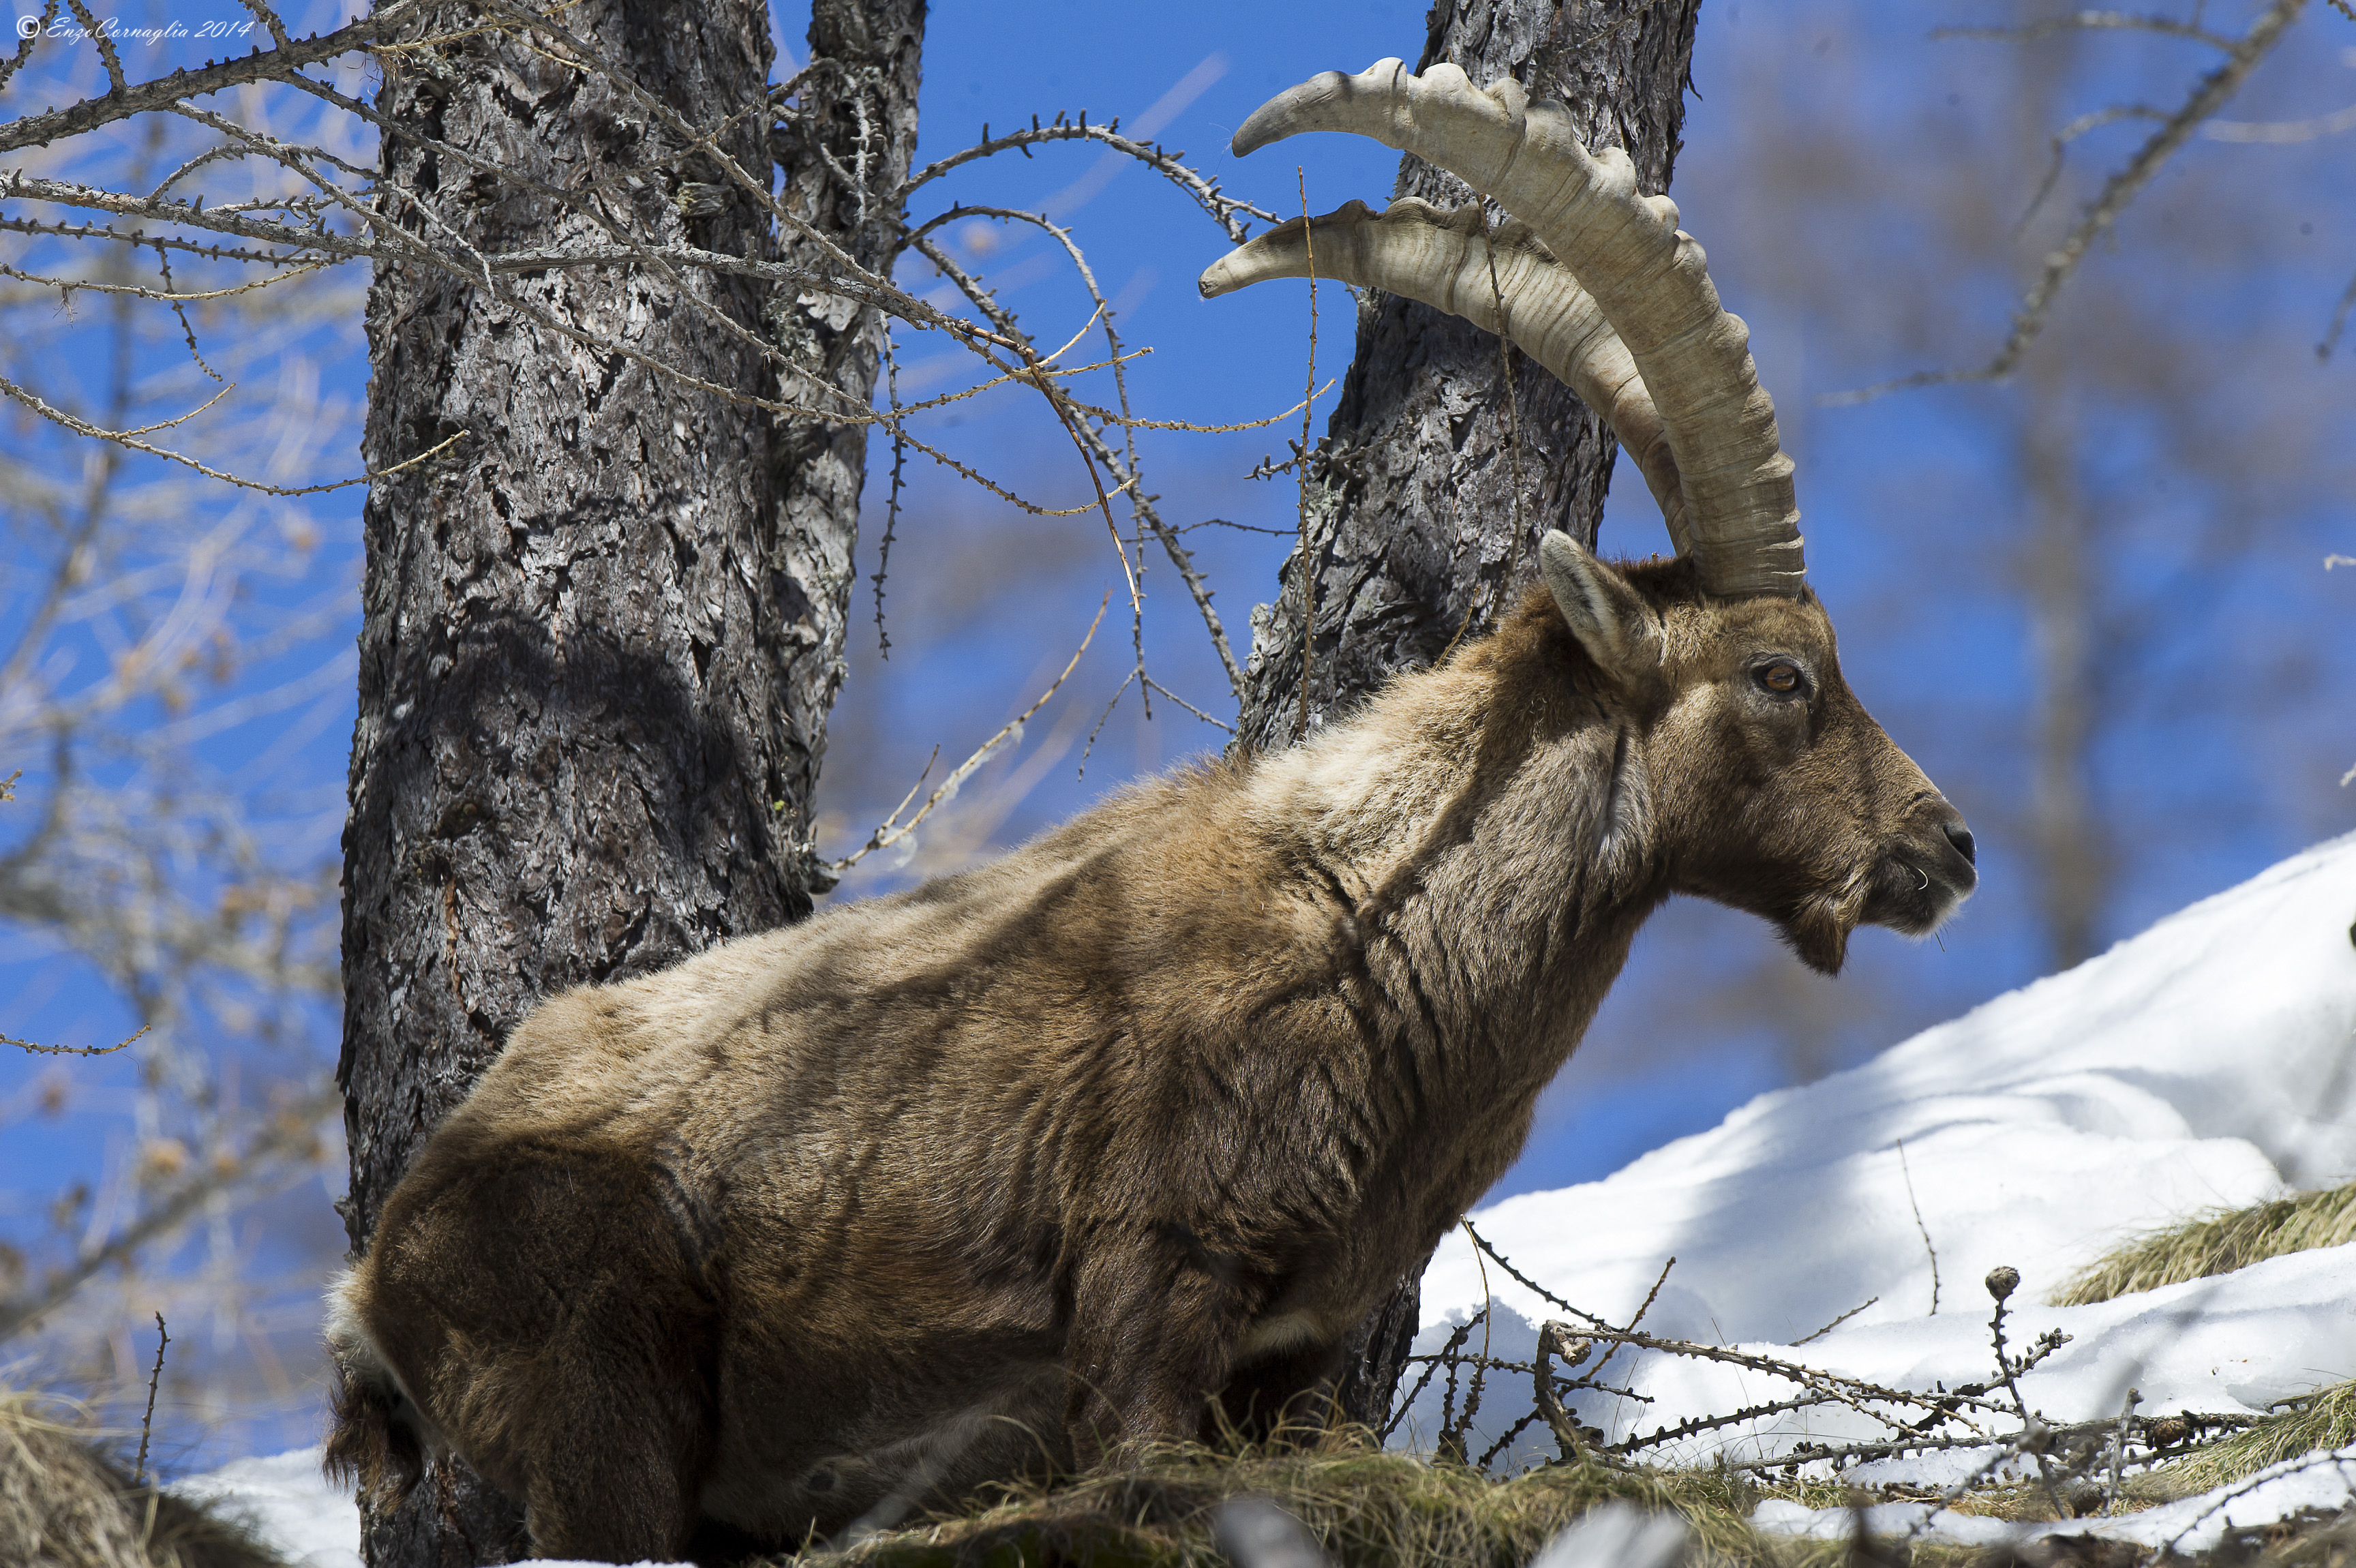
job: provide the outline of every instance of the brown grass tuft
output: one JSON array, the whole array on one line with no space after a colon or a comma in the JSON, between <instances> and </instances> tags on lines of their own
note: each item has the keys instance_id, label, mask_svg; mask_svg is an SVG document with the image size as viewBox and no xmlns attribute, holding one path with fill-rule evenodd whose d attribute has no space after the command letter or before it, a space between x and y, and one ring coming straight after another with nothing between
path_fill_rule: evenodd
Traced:
<instances>
[{"instance_id":1,"label":"brown grass tuft","mask_svg":"<svg viewBox=\"0 0 2356 1568\"><path fill-rule=\"evenodd\" d=\"M2356 1380L2331 1385L2279 1403L2265 1420L2221 1439L2164 1472L2186 1493L2228 1485L2276 1463L2321 1450L2338 1449L2356 1443Z\"/></svg>"},{"instance_id":2,"label":"brown grass tuft","mask_svg":"<svg viewBox=\"0 0 2356 1568\"><path fill-rule=\"evenodd\" d=\"M1829 1568L1846 1557L1847 1544L1762 1537L1747 1523L1762 1492L1738 1476L1718 1471L1622 1470L1597 1465L1551 1466L1505 1480L1377 1447L1365 1434L1335 1434L1309 1450L1222 1452L1192 1444L1152 1450L1128 1465L1054 1487L1013 1486L974 1511L873 1536L843 1552L812 1550L793 1560L798 1568L988 1568L1082 1562L1111 1568L1229 1568L1212 1539L1211 1516L1221 1501L1248 1494L1270 1498L1303 1522L1339 1568L1521 1568L1560 1530L1593 1507L1614 1498L1685 1516L1695 1540L1687 1563L1699 1568Z\"/></svg>"},{"instance_id":3,"label":"brown grass tuft","mask_svg":"<svg viewBox=\"0 0 2356 1568\"><path fill-rule=\"evenodd\" d=\"M104 1447L98 1434L57 1402L20 1391L0 1390L0 1564L37 1563L45 1568L284 1568L284 1561L236 1525L151 1485L134 1485L127 1468Z\"/></svg>"},{"instance_id":4,"label":"brown grass tuft","mask_svg":"<svg viewBox=\"0 0 2356 1568\"><path fill-rule=\"evenodd\" d=\"M2304 1193L2237 1210L2222 1210L2130 1240L2072 1278L2050 1301L2054 1305L2090 1305L2124 1294L2231 1272L2278 1255L2356 1241L2356 1181L2337 1187Z\"/></svg>"}]
</instances>

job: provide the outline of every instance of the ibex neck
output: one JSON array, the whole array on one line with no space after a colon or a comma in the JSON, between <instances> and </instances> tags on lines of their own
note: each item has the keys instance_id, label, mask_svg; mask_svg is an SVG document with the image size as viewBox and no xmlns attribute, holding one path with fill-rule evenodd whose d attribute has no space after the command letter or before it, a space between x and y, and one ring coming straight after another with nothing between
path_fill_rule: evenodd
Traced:
<instances>
[{"instance_id":1,"label":"ibex neck","mask_svg":"<svg viewBox=\"0 0 2356 1568\"><path fill-rule=\"evenodd\" d=\"M1548 1075L1577 1037L1622 962L1634 930L1664 895L1655 856L1651 787L1635 734L1549 607L1526 606L1496 634L1439 669L1400 678L1355 719L1263 765L1251 790L1257 823L1352 905L1363 940L1388 940L1412 972L1444 1035L1537 1053Z\"/></svg>"}]
</instances>

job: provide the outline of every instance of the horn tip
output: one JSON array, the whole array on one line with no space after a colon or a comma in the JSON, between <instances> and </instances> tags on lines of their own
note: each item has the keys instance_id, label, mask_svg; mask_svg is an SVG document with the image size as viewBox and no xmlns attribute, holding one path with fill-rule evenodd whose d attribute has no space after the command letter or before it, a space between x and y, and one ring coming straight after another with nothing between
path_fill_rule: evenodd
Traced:
<instances>
[{"instance_id":1,"label":"horn tip","mask_svg":"<svg viewBox=\"0 0 2356 1568\"><path fill-rule=\"evenodd\" d=\"M1200 297L1208 300L1239 290L1248 283L1241 265L1241 252L1239 249L1217 259L1198 276L1197 285Z\"/></svg>"},{"instance_id":2,"label":"horn tip","mask_svg":"<svg viewBox=\"0 0 2356 1568\"><path fill-rule=\"evenodd\" d=\"M1239 157L1301 131L1331 128L1319 111L1360 91L1388 91L1393 78L1404 69L1402 60L1388 56L1355 78L1338 70L1324 70L1269 100L1246 119L1230 138L1231 152Z\"/></svg>"}]
</instances>

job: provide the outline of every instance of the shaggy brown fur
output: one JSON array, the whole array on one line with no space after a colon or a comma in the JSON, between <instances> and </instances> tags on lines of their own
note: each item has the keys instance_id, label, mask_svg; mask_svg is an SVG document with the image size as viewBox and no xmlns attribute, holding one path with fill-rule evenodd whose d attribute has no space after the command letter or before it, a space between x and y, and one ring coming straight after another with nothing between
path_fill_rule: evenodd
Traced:
<instances>
[{"instance_id":1,"label":"shaggy brown fur","mask_svg":"<svg viewBox=\"0 0 2356 1568\"><path fill-rule=\"evenodd\" d=\"M0 1563L8 1568L284 1568L284 1561L234 1523L152 1486L134 1486L129 1472L77 1424L45 1414L40 1402L26 1394L0 1391Z\"/></svg>"},{"instance_id":2,"label":"shaggy brown fur","mask_svg":"<svg viewBox=\"0 0 2356 1568\"><path fill-rule=\"evenodd\" d=\"M370 1253L339 1288L329 1336L347 1381L330 1461L396 1486L423 1453L456 1452L526 1504L537 1552L620 1560L676 1554L702 1519L777 1543L837 1530L1026 1469L1088 1464L1122 1441L1196 1436L1210 1407L1264 1415L1321 1387L1346 1330L1514 1160L1538 1094L1576 1045L1647 915L1674 892L1708 897L1766 916L1812 964L1837 970L1858 922L1927 932L1974 885L1962 821L1849 694L1814 598L1704 599L1683 562L1608 567L1552 535L1540 589L1494 636L1392 685L1356 717L1286 753L1198 767L1132 789L991 865L716 949L659 975L564 993L533 1013L390 1199Z\"/></svg>"}]
</instances>

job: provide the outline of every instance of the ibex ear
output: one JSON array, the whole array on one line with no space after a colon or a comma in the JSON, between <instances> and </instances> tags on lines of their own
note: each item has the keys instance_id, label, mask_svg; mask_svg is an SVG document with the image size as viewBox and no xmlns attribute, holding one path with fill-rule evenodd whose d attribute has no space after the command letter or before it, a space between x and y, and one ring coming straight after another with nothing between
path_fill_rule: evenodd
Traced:
<instances>
[{"instance_id":1,"label":"ibex ear","mask_svg":"<svg viewBox=\"0 0 2356 1568\"><path fill-rule=\"evenodd\" d=\"M1565 532L1550 530L1542 539L1538 552L1542 574L1573 635L1602 670L1624 682L1634 681L1656 669L1660 657L1660 635L1649 607L1619 574L1600 562Z\"/></svg>"}]
</instances>

